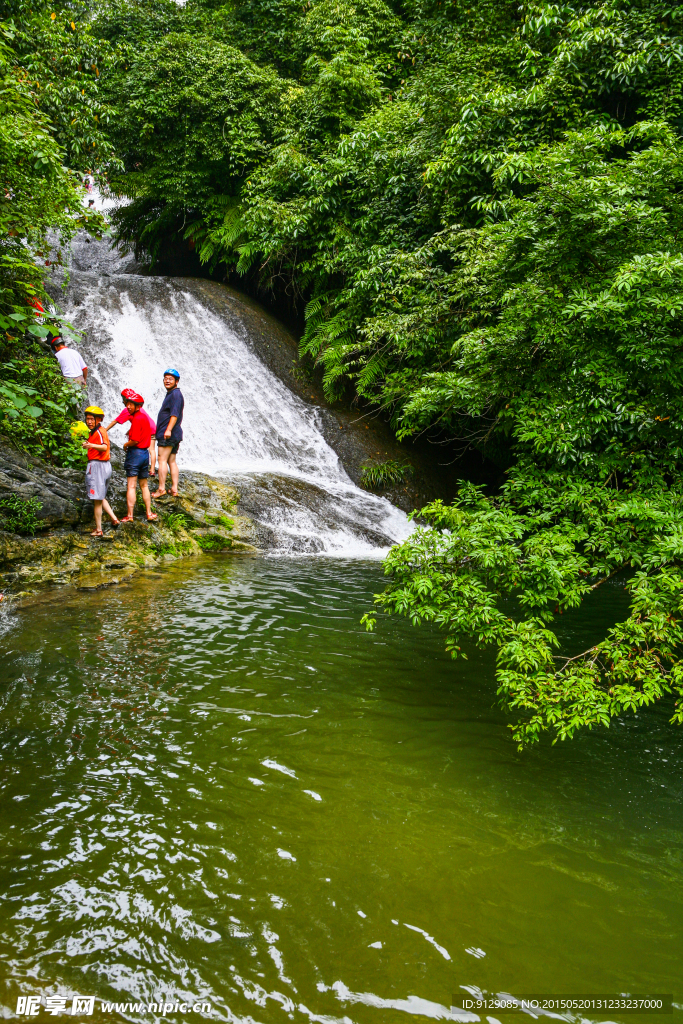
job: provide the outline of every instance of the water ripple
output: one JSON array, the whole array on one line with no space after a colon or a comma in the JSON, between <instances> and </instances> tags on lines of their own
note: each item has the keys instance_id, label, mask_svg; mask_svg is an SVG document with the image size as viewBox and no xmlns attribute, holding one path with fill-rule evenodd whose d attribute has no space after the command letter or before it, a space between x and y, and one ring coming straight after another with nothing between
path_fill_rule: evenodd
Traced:
<instances>
[{"instance_id":1,"label":"water ripple","mask_svg":"<svg viewBox=\"0 0 683 1024\"><path fill-rule=\"evenodd\" d=\"M283 1019L390 1024L401 1019L474 1020L450 1010L448 1000L462 983L486 990L680 990L683 846L679 815L683 758L678 737L660 710L559 748L542 747L520 758L507 738L505 717L493 709L492 659L473 650L463 665L445 657L440 637L391 619L370 636L358 624L383 576L373 564L218 558L170 569L103 598L73 594L18 615L0 653L0 894L0 956L8 1014L21 994L89 993L116 1002L211 1001L213 1020L269 1023ZM148 1009L119 1014L130 1021L164 1019ZM593 624L571 619L578 640Z\"/></svg>"}]
</instances>

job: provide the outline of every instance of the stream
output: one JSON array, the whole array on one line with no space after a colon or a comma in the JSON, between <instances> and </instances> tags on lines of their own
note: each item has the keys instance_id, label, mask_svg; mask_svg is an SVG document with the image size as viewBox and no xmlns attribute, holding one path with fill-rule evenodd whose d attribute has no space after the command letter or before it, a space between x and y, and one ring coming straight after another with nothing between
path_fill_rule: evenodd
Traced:
<instances>
[{"instance_id":1,"label":"stream","mask_svg":"<svg viewBox=\"0 0 683 1024\"><path fill-rule=\"evenodd\" d=\"M88 595L72 591L5 618L1 644L0 959L6 1014L21 994L96 996L95 1020L162 1020L149 1003L207 1001L204 1014L170 1012L165 1019L376 1024L415 1020L487 1020L451 1011L452 997L479 990L491 993L670 993L682 1005L682 742L661 707L564 744L517 754L494 701L492 656L475 651L456 665L444 654L442 636L397 619L381 619L376 634L366 634L358 621L382 583L381 566L368 560L216 556L176 563L119 588ZM566 619L569 642L586 645L623 593L608 584L589 610ZM101 1012L100 1000L119 1004L119 1011Z\"/></svg>"},{"instance_id":2,"label":"stream","mask_svg":"<svg viewBox=\"0 0 683 1024\"><path fill-rule=\"evenodd\" d=\"M104 243L76 242L68 298L73 324L87 333L81 347L91 369L90 398L114 416L123 385L141 390L153 415L161 402L161 370L177 364L187 404L180 466L222 476L246 490L275 556L207 556L160 566L115 589L86 593L65 589L15 613L3 606L0 618L0 895L0 976L4 1016L14 1016L18 997L95 997L92 1021L217 1020L242 1024L389 1024L412 1020L499 1021L499 1014L465 1012L457 1001L474 994L668 994L683 1010L683 797L681 732L666 724L671 708L656 707L564 744L517 753L495 699L494 653L468 650L469 660L451 661L437 631L382 617L371 635L359 623L384 581L378 557L411 529L403 511L355 486L322 435L316 410L291 393L258 357L244 319L206 305L195 281L135 275ZM563 622L564 642L577 651L589 646L625 598L614 580Z\"/></svg>"}]
</instances>

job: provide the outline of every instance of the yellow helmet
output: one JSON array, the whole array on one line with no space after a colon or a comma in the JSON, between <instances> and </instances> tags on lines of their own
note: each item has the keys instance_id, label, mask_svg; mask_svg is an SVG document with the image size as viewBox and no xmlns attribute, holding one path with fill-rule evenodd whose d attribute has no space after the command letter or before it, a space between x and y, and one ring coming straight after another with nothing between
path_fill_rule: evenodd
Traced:
<instances>
[{"instance_id":1,"label":"yellow helmet","mask_svg":"<svg viewBox=\"0 0 683 1024\"><path fill-rule=\"evenodd\" d=\"M83 414L91 414L94 416L104 416L104 411L100 408L94 405L86 408Z\"/></svg>"}]
</instances>

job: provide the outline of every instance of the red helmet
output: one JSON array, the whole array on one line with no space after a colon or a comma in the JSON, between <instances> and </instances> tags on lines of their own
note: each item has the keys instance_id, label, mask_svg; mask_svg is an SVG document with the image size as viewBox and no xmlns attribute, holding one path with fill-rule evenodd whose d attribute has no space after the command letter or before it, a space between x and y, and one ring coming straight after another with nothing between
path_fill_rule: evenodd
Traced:
<instances>
[{"instance_id":1,"label":"red helmet","mask_svg":"<svg viewBox=\"0 0 683 1024\"><path fill-rule=\"evenodd\" d=\"M134 402L141 405L144 404L144 398L133 390L128 388L122 390L121 395L124 400Z\"/></svg>"}]
</instances>

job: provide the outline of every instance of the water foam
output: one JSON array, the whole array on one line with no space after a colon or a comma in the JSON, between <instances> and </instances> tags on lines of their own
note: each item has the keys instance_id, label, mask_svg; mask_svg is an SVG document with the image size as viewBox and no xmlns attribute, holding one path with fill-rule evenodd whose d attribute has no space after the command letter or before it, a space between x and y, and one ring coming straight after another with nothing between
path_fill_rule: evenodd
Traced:
<instances>
[{"instance_id":1,"label":"water foam","mask_svg":"<svg viewBox=\"0 0 683 1024\"><path fill-rule=\"evenodd\" d=\"M108 419L121 409L120 388L133 387L145 396L145 408L155 417L164 397L161 373L168 364L179 367L185 403L184 438L179 459L182 467L248 483L272 498L262 512L251 510L269 530L275 549L291 552L336 554L351 557L380 557L392 543L404 539L411 529L405 515L390 503L355 486L323 436L318 411L300 400L263 364L247 342L244 324L220 316L191 292L193 281L119 274L99 277L73 272L79 279L75 302L69 312L75 325L87 333L80 347L89 368L89 397L104 408ZM118 426L112 432L112 440L122 442L124 430ZM291 481L301 481L309 488L292 487ZM281 500L272 500L274 490L280 493Z\"/></svg>"}]
</instances>

